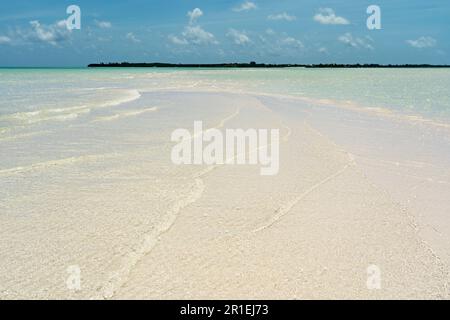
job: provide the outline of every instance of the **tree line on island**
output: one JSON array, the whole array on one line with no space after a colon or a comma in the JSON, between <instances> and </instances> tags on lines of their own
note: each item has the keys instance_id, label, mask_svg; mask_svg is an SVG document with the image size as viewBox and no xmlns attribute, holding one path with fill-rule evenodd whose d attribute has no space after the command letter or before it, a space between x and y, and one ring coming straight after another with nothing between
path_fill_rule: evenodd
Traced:
<instances>
[{"instance_id":1,"label":"tree line on island","mask_svg":"<svg viewBox=\"0 0 450 320\"><path fill-rule=\"evenodd\" d=\"M291 68L295 67L300 68L450 68L450 65L415 64L339 64L334 63L330 64L273 64L257 63L253 61L249 63L232 63L210 64L183 64L161 63L137 63L123 62L119 63L115 62L106 63L90 64L87 66L90 68L113 67L125 68L129 67L140 68Z\"/></svg>"}]
</instances>

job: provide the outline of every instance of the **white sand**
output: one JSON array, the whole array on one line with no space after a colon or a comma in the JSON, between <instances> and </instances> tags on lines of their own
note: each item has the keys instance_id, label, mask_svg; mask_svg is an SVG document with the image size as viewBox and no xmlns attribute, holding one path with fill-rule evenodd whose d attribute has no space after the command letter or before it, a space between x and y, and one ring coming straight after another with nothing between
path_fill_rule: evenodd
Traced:
<instances>
[{"instance_id":1,"label":"white sand","mask_svg":"<svg viewBox=\"0 0 450 320\"><path fill-rule=\"evenodd\" d=\"M271 101L248 95L201 93L167 93L157 97L167 103L156 111L142 113L130 124L132 117L117 117L108 121L95 122L95 127L80 127L86 135L94 133L102 137L114 136L110 143L116 147L103 151L104 159L86 158L81 161L52 162L40 161L38 166L24 163L22 167L0 171L0 180L7 193L0 205L0 262L0 298L167 299L248 299L389 298L448 299L449 268L447 262L434 253L435 244L423 240L420 223L412 209L395 197L383 183L370 178L356 156L335 143L333 136L321 134L320 121L306 105L286 100ZM192 128L193 120L204 120L211 127L236 128L277 128L281 129L280 174L272 177L259 176L259 166L175 167L170 162L170 130L179 127ZM78 265L82 273L82 291L68 291L66 267ZM375 264L381 272L381 287L378 291L367 288L367 268ZM95 149L97 145L90 135L89 146ZM98 115L96 119L106 119L107 115ZM445 246L439 251L449 253ZM149 95L149 102L156 97Z\"/></svg>"}]
</instances>

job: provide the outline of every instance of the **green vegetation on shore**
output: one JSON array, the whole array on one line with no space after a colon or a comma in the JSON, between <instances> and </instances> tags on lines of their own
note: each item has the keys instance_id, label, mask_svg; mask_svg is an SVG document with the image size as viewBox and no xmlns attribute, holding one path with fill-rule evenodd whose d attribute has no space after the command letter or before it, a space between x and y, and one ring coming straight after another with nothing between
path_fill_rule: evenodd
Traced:
<instances>
[{"instance_id":1,"label":"green vegetation on shore","mask_svg":"<svg viewBox=\"0 0 450 320\"><path fill-rule=\"evenodd\" d=\"M450 65L411 64L405 64L397 65L389 64L385 65L377 64L268 64L252 62L248 63L233 63L211 64L182 64L160 63L136 63L122 62L120 63L108 63L90 64L87 66L91 68L112 67L117 67L124 68L128 67L141 68L288 68L292 67L311 68L450 68Z\"/></svg>"}]
</instances>

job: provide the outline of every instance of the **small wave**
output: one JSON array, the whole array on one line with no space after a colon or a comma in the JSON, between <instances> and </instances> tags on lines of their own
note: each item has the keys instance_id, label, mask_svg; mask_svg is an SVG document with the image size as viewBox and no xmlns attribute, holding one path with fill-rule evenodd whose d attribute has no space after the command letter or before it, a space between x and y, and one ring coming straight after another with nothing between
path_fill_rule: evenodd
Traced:
<instances>
[{"instance_id":1,"label":"small wave","mask_svg":"<svg viewBox=\"0 0 450 320\"><path fill-rule=\"evenodd\" d=\"M118 89L118 87L95 87L93 88L86 88L76 89L79 91L92 91L103 90L107 90Z\"/></svg>"},{"instance_id":2,"label":"small wave","mask_svg":"<svg viewBox=\"0 0 450 320\"><path fill-rule=\"evenodd\" d=\"M0 136L4 134L6 134L10 132L10 128L0 128Z\"/></svg>"},{"instance_id":3,"label":"small wave","mask_svg":"<svg viewBox=\"0 0 450 320\"><path fill-rule=\"evenodd\" d=\"M133 269L146 255L152 251L162 235L169 231L176 221L181 210L194 203L201 198L205 188L204 182L200 178L195 178L188 193L184 196L178 199L167 213L167 219L153 230L144 235L143 239L140 245L133 249L133 251L126 256L122 265L117 271L111 273L107 282L101 289L101 296L95 298L100 299L109 299L113 297L121 287L125 285L128 280L129 276Z\"/></svg>"},{"instance_id":4,"label":"small wave","mask_svg":"<svg viewBox=\"0 0 450 320\"><path fill-rule=\"evenodd\" d=\"M351 167L355 165L354 158L349 154L349 161L343 168L339 170L322 180L312 186L303 193L282 205L276 210L274 215L263 225L253 230L253 233L257 233L269 228L280 220L286 215L299 203L306 197L312 193L323 185L336 178L343 174L347 170Z\"/></svg>"},{"instance_id":5,"label":"small wave","mask_svg":"<svg viewBox=\"0 0 450 320\"><path fill-rule=\"evenodd\" d=\"M83 106L79 106L81 107L61 108L51 109L16 113L2 117L3 120L16 121L27 124L33 124L38 123L44 121L64 121L76 119L79 115L89 113L90 109ZM70 114L66 112L71 111Z\"/></svg>"},{"instance_id":6,"label":"small wave","mask_svg":"<svg viewBox=\"0 0 450 320\"><path fill-rule=\"evenodd\" d=\"M138 110L127 112L126 112L122 115L127 116L134 116L149 112L153 112L158 110L158 108L156 107L151 107L153 108L141 109L143 110Z\"/></svg>"},{"instance_id":7,"label":"small wave","mask_svg":"<svg viewBox=\"0 0 450 320\"><path fill-rule=\"evenodd\" d=\"M119 113L109 116L103 117L93 120L93 122L98 122L111 121L123 118L137 116L145 113L158 111L157 110L159 109L156 107L151 107L153 108L148 108L144 109L131 111Z\"/></svg>"},{"instance_id":8,"label":"small wave","mask_svg":"<svg viewBox=\"0 0 450 320\"><path fill-rule=\"evenodd\" d=\"M0 170L0 176L7 176L32 172L37 171L41 171L46 170L52 168L70 165L82 163L87 162L94 162L107 159L112 158L117 156L117 154L105 154L103 155L85 155L77 157L71 157L67 158L36 163L29 165Z\"/></svg>"},{"instance_id":9,"label":"small wave","mask_svg":"<svg viewBox=\"0 0 450 320\"><path fill-rule=\"evenodd\" d=\"M320 100L315 100L320 104L328 106L335 106L353 111L377 115L377 116L394 119L394 120L403 121L416 124L423 124L438 128L450 129L450 123L439 121L431 118L427 118L421 115L416 115L406 114L396 110L390 109L383 107L370 107L358 104L354 102L350 101L341 101L318 99ZM314 102L314 99L310 99L310 100Z\"/></svg>"},{"instance_id":10,"label":"small wave","mask_svg":"<svg viewBox=\"0 0 450 320\"><path fill-rule=\"evenodd\" d=\"M114 100L98 104L85 105L63 108L43 109L34 111L20 112L2 116L0 119L3 120L19 122L26 124L34 124L45 121L64 121L75 120L81 115L90 113L92 109L111 107L139 99L141 95L138 90L125 90L125 96Z\"/></svg>"},{"instance_id":11,"label":"small wave","mask_svg":"<svg viewBox=\"0 0 450 320\"><path fill-rule=\"evenodd\" d=\"M283 94L275 94L256 92L247 92L250 94L285 99L296 100L312 104L325 106L328 107L335 107L347 110L379 116L382 117L417 124L422 124L443 129L450 129L450 123L440 121L420 115L416 115L406 114L396 110L385 107L371 107L362 105L352 101L346 101L327 99L314 98Z\"/></svg>"},{"instance_id":12,"label":"small wave","mask_svg":"<svg viewBox=\"0 0 450 320\"><path fill-rule=\"evenodd\" d=\"M130 90L126 90L126 96L110 101L98 105L96 106L100 108L105 107L110 107L119 105L125 103L131 102L136 100L140 98L141 96L140 92L138 90L132 89Z\"/></svg>"},{"instance_id":13,"label":"small wave","mask_svg":"<svg viewBox=\"0 0 450 320\"><path fill-rule=\"evenodd\" d=\"M238 116L240 113L240 108L238 108L234 113L227 117L221 120L219 124L216 128L217 129L223 128L227 122Z\"/></svg>"},{"instance_id":14,"label":"small wave","mask_svg":"<svg viewBox=\"0 0 450 320\"><path fill-rule=\"evenodd\" d=\"M40 131L27 133L23 133L9 136L1 137L0 135L0 141L6 141L19 139L23 138L27 138L41 135L50 133L51 132L47 130L45 131Z\"/></svg>"}]
</instances>

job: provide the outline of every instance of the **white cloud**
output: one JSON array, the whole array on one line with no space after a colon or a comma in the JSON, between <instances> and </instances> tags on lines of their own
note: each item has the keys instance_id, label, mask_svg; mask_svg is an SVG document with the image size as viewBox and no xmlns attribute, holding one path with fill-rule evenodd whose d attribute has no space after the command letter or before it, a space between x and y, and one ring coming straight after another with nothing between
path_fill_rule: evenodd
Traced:
<instances>
[{"instance_id":1,"label":"white cloud","mask_svg":"<svg viewBox=\"0 0 450 320\"><path fill-rule=\"evenodd\" d=\"M269 35L274 35L275 33L275 31L273 29L269 28L267 29L266 30L266 34Z\"/></svg>"},{"instance_id":2,"label":"white cloud","mask_svg":"<svg viewBox=\"0 0 450 320\"><path fill-rule=\"evenodd\" d=\"M131 41L135 43L139 43L142 41L136 37L132 32L128 33L127 32L126 38Z\"/></svg>"},{"instance_id":3,"label":"white cloud","mask_svg":"<svg viewBox=\"0 0 450 320\"><path fill-rule=\"evenodd\" d=\"M189 20L188 25L184 29L180 36L173 35L169 35L168 38L171 43L177 45L183 45L194 44L198 45L215 44L219 43L213 34L205 30L200 26L194 23L199 17L203 16L203 13L198 7L187 13Z\"/></svg>"},{"instance_id":4,"label":"white cloud","mask_svg":"<svg viewBox=\"0 0 450 320\"><path fill-rule=\"evenodd\" d=\"M31 30L22 31L18 31L20 36L25 40L35 41L48 43L52 45L56 45L61 42L67 40L71 32L67 27L65 20L60 21L52 25L42 25L39 21L35 20L30 22Z\"/></svg>"},{"instance_id":5,"label":"white cloud","mask_svg":"<svg viewBox=\"0 0 450 320\"><path fill-rule=\"evenodd\" d=\"M435 47L437 43L437 42L434 38L426 36L423 36L415 40L407 40L406 42L411 46L417 48L424 48Z\"/></svg>"},{"instance_id":6,"label":"white cloud","mask_svg":"<svg viewBox=\"0 0 450 320\"><path fill-rule=\"evenodd\" d=\"M101 21L95 20L95 22L96 26L102 29L107 29L112 27L112 26L111 22L107 21Z\"/></svg>"},{"instance_id":7,"label":"white cloud","mask_svg":"<svg viewBox=\"0 0 450 320\"><path fill-rule=\"evenodd\" d=\"M297 19L296 16L290 15L285 12L282 13L273 15L269 15L268 18L270 20L278 20L293 21Z\"/></svg>"},{"instance_id":8,"label":"white cloud","mask_svg":"<svg viewBox=\"0 0 450 320\"><path fill-rule=\"evenodd\" d=\"M3 44L7 44L11 42L11 38L10 38L6 36L0 36L0 45Z\"/></svg>"},{"instance_id":9,"label":"white cloud","mask_svg":"<svg viewBox=\"0 0 450 320\"><path fill-rule=\"evenodd\" d=\"M370 37L361 38L357 37L355 37L350 33L345 33L345 34L339 37L338 38L339 41L351 47L356 48L362 48L372 50L374 50L374 48L370 42L374 42L373 41Z\"/></svg>"},{"instance_id":10,"label":"white cloud","mask_svg":"<svg viewBox=\"0 0 450 320\"><path fill-rule=\"evenodd\" d=\"M261 57L269 56L276 57L283 57L281 56L297 58L304 53L306 47L302 41L284 32L277 32L271 29L266 29L264 33L255 38L254 44L257 49L255 53Z\"/></svg>"},{"instance_id":11,"label":"white cloud","mask_svg":"<svg viewBox=\"0 0 450 320\"><path fill-rule=\"evenodd\" d=\"M291 47L302 48L304 47L303 43L299 40L296 39L292 37L288 37L281 39L280 42L282 45L286 45Z\"/></svg>"},{"instance_id":12,"label":"white cloud","mask_svg":"<svg viewBox=\"0 0 450 320\"><path fill-rule=\"evenodd\" d=\"M319 13L315 15L313 19L317 22L327 25L348 25L350 22L346 19L344 17L336 16L336 15L333 9L329 8L320 8Z\"/></svg>"},{"instance_id":13,"label":"white cloud","mask_svg":"<svg viewBox=\"0 0 450 320\"><path fill-rule=\"evenodd\" d=\"M229 29L227 36L231 38L235 44L239 45L243 45L247 44L251 42L250 38L243 32L233 29Z\"/></svg>"},{"instance_id":14,"label":"white cloud","mask_svg":"<svg viewBox=\"0 0 450 320\"><path fill-rule=\"evenodd\" d=\"M329 53L327 48L325 47L320 47L318 50L318 52L323 54L327 54Z\"/></svg>"},{"instance_id":15,"label":"white cloud","mask_svg":"<svg viewBox=\"0 0 450 320\"><path fill-rule=\"evenodd\" d=\"M238 12L247 11L257 9L257 5L253 2L249 1L246 1L241 4L233 9L233 11Z\"/></svg>"},{"instance_id":16,"label":"white cloud","mask_svg":"<svg viewBox=\"0 0 450 320\"><path fill-rule=\"evenodd\" d=\"M196 8L191 11L190 10L187 14L190 20L189 21L190 24L195 23L196 20L202 16L203 16L203 13L201 9L197 8Z\"/></svg>"},{"instance_id":17,"label":"white cloud","mask_svg":"<svg viewBox=\"0 0 450 320\"><path fill-rule=\"evenodd\" d=\"M284 33L278 33L274 31L275 30L269 28L265 31L266 35L271 39L269 40L268 40L264 38L262 40L268 44L269 44L274 47L278 46L279 47L303 48L304 48L304 44L299 40L283 32Z\"/></svg>"},{"instance_id":18,"label":"white cloud","mask_svg":"<svg viewBox=\"0 0 450 320\"><path fill-rule=\"evenodd\" d=\"M177 36L172 35L168 35L170 36L168 37L170 41L174 44L179 45L185 45L189 44L189 43L186 39L177 37Z\"/></svg>"},{"instance_id":19,"label":"white cloud","mask_svg":"<svg viewBox=\"0 0 450 320\"><path fill-rule=\"evenodd\" d=\"M36 20L34 20L29 22L29 27L17 27L9 32L8 35L0 36L0 44L22 45L26 45L34 43L43 43L58 46L59 44L69 40L72 31L67 28L66 20L62 20L49 25L43 24Z\"/></svg>"},{"instance_id":20,"label":"white cloud","mask_svg":"<svg viewBox=\"0 0 450 320\"><path fill-rule=\"evenodd\" d=\"M199 26L186 26L182 34L185 40L195 44L218 44L218 42L215 38L215 36L211 33L206 31Z\"/></svg>"}]
</instances>

